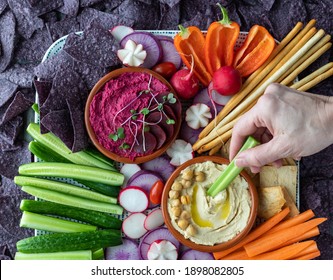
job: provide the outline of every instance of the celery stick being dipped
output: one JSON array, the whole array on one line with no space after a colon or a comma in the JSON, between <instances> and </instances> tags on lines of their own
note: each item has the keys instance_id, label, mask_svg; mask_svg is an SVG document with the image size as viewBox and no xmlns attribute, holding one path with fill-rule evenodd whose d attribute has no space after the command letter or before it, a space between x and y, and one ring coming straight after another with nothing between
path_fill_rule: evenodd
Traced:
<instances>
[{"instance_id":1,"label":"celery stick being dipped","mask_svg":"<svg viewBox=\"0 0 333 280\"><path fill-rule=\"evenodd\" d=\"M218 193L227 188L230 184L240 173L243 169L244 168L237 167L235 164L235 160L234 158L218 178L207 191L208 195L213 197L217 195ZM259 143L256 139L251 136L249 136L241 148L238 153L242 152L243 151L254 147L258 145Z\"/></svg>"}]
</instances>

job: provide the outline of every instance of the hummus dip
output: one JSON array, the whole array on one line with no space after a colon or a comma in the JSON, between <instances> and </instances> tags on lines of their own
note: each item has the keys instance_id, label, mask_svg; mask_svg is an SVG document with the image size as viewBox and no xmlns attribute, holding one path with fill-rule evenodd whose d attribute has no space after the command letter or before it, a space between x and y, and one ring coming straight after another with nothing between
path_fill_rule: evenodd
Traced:
<instances>
[{"instance_id":1,"label":"hummus dip","mask_svg":"<svg viewBox=\"0 0 333 280\"><path fill-rule=\"evenodd\" d=\"M138 151L133 148L134 142L138 142L137 138L142 134L144 115L139 113L142 109L147 108L152 101L152 97L165 92L169 90L167 86L159 80L147 73L139 72L125 72L117 77L108 81L93 98L90 107L90 123L98 141L106 149L123 157L128 157L132 159L136 157L152 153L152 151Z\"/></svg>"},{"instance_id":2,"label":"hummus dip","mask_svg":"<svg viewBox=\"0 0 333 280\"><path fill-rule=\"evenodd\" d=\"M193 164L182 171L173 183L169 192L168 205L168 211L171 218L171 222L175 229L181 233L186 239L190 239L192 242L203 245L213 245L226 242L233 238L245 228L248 222L252 203L248 184L244 178L238 175L228 188L218 194L214 198L206 194L207 190L220 175L227 165L221 165L208 161L206 162Z\"/></svg>"}]
</instances>

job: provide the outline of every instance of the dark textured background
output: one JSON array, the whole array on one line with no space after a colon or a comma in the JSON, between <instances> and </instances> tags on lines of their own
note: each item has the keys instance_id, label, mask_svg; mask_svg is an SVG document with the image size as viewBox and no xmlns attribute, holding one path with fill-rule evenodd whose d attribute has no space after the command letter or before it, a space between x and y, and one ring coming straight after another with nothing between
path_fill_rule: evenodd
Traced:
<instances>
[{"instance_id":1,"label":"dark textured background","mask_svg":"<svg viewBox=\"0 0 333 280\"><path fill-rule=\"evenodd\" d=\"M27 21L17 11L35 1L29 0L16 1L10 0L0 0L0 20L4 10L11 9L16 16L17 26L16 42L14 55L10 64L0 75L0 79L7 79L25 88L32 88L33 68L40 62L43 55L51 43L58 38L71 32L81 30L86 24L87 15L92 17L98 10L107 13L103 17L103 22L108 25L126 24L138 29L177 29L177 24L196 25L206 30L210 23L220 17L220 12L216 5L217 0L136 0L112 0L107 1L95 0L68 0L52 1L54 6L47 10L40 8L37 15ZM329 34L333 35L333 0L243 0L235 1L222 0L218 1L228 9L230 18L240 24L242 31L248 31L253 24L259 24L265 26L277 40L281 40L294 26L299 21L306 23L314 17L317 21L317 28L323 28ZM333 224L332 220L333 206L333 145L316 154L302 159L300 163L300 195L301 211L308 209L313 209L316 215L330 219L320 226L321 234L317 239L322 255L317 259L333 259ZM0 190L0 254L4 258L11 258L15 252L15 242L23 237L32 235L32 231L19 228L19 203L23 195L14 185L10 179L3 177ZM18 162L28 162L30 158L25 141L21 140L22 146L10 160L0 159L0 170L7 169L11 166L17 166ZM312 89L313 93L328 95L333 95L333 79L331 78ZM333 50L325 54L301 75L304 75L333 59Z\"/></svg>"}]
</instances>

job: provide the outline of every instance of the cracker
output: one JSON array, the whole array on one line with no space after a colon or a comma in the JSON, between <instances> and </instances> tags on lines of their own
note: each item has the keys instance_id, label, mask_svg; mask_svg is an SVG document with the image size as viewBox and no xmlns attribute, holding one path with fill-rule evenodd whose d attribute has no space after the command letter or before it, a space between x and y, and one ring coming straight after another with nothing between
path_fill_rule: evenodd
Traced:
<instances>
[{"instance_id":1,"label":"cracker","mask_svg":"<svg viewBox=\"0 0 333 280\"><path fill-rule=\"evenodd\" d=\"M286 200L284 196L283 189L281 186L274 186L270 187L262 187L258 188L259 203L258 208L258 217L266 219L268 219L281 211L286 202Z\"/></svg>"}]
</instances>

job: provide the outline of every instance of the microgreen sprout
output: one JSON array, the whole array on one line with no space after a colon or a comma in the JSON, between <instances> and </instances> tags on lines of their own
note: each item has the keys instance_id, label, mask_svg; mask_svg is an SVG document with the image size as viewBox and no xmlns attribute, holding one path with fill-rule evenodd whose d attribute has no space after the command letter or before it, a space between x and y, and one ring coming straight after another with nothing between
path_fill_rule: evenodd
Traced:
<instances>
[{"instance_id":1,"label":"microgreen sprout","mask_svg":"<svg viewBox=\"0 0 333 280\"><path fill-rule=\"evenodd\" d=\"M117 141L119 139L123 139L125 138L124 129L123 127L119 127L118 129L117 127L117 132L114 134L109 134L109 138L113 140L113 141Z\"/></svg>"}]
</instances>

